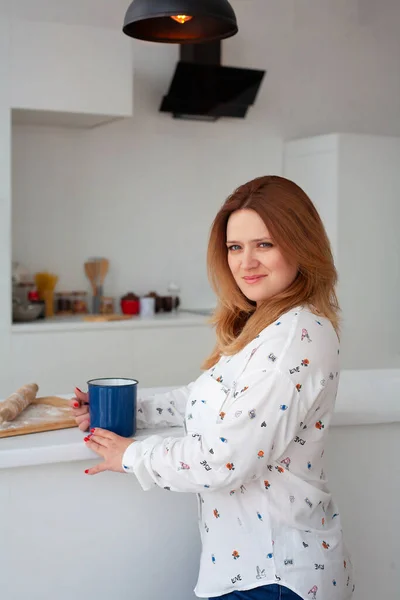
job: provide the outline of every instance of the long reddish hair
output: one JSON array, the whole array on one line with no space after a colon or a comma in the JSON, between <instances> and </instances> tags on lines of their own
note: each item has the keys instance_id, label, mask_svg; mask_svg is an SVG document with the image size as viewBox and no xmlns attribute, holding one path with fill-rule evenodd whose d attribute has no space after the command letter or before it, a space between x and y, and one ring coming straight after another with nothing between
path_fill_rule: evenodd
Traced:
<instances>
[{"instance_id":1,"label":"long reddish hair","mask_svg":"<svg viewBox=\"0 0 400 600\"><path fill-rule=\"evenodd\" d=\"M263 176L255 179L241 186L230 195L217 214L212 225L208 244L207 263L209 280L218 298L218 305L210 322L216 327L217 344L212 353L203 364L203 369L208 369L218 361L221 355L232 355L240 351L266 327L290 309L302 305L311 306L316 313L329 318L338 335L339 331L339 307L335 289L337 276L329 240L320 217L313 203L302 189L290 180L276 176ZM242 209L252 209L261 217L274 241L286 258L298 265L298 274L294 281L287 289L257 306L243 294L236 284L228 264L226 242L226 234L228 219L233 212Z\"/></svg>"}]
</instances>

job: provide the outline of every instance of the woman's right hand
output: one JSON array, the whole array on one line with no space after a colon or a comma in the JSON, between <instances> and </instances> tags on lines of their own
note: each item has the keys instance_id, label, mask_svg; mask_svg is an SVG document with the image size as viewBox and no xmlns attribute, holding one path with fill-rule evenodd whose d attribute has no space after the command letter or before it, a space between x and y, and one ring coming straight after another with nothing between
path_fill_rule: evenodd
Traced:
<instances>
[{"instance_id":1,"label":"woman's right hand","mask_svg":"<svg viewBox=\"0 0 400 600\"><path fill-rule=\"evenodd\" d=\"M89 408L88 401L88 394L83 392L79 388L75 388L74 392L75 396L69 401L70 407L71 405L73 415L79 427L83 431L87 431L90 426Z\"/></svg>"}]
</instances>

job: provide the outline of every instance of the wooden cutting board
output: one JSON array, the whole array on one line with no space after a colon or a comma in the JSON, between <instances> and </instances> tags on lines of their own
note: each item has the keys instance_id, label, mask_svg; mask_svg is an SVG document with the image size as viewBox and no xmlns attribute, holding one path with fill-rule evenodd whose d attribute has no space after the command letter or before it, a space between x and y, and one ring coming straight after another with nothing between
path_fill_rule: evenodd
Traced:
<instances>
[{"instance_id":1,"label":"wooden cutting board","mask_svg":"<svg viewBox=\"0 0 400 600\"><path fill-rule=\"evenodd\" d=\"M89 322L108 322L117 321L130 320L134 317L132 315L114 314L109 314L107 315L91 315L85 316L83 320Z\"/></svg>"},{"instance_id":2,"label":"wooden cutting board","mask_svg":"<svg viewBox=\"0 0 400 600\"><path fill-rule=\"evenodd\" d=\"M69 401L55 396L47 397L37 398L14 420L0 425L0 438L4 438L9 437L41 432L78 427L70 411Z\"/></svg>"}]
</instances>

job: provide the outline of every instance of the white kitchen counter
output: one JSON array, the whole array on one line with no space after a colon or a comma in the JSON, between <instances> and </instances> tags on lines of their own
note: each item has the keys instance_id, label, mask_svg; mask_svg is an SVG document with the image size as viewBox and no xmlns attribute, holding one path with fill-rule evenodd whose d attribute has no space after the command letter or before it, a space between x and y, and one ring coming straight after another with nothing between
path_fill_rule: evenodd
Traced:
<instances>
[{"instance_id":1,"label":"white kitchen counter","mask_svg":"<svg viewBox=\"0 0 400 600\"><path fill-rule=\"evenodd\" d=\"M375 425L379 424L400 423L400 403L399 399L400 379L400 370L391 370L342 371L334 418L332 423L333 427L342 426ZM58 431L40 433L2 439L0 441L0 468L18 467L62 462L89 461L98 458L82 442L84 435L78 428ZM164 428L153 430L138 430L135 438L139 440L155 433L164 436L182 436L184 431L180 428ZM171 386L161 388L145 388L140 391L142 395L171 390ZM67 399L72 395L62 395Z\"/></svg>"},{"instance_id":2,"label":"white kitchen counter","mask_svg":"<svg viewBox=\"0 0 400 600\"><path fill-rule=\"evenodd\" d=\"M5 468L28 466L65 462L101 460L97 455L87 448L82 439L88 434L84 433L77 428L68 429L0 439L0 469ZM183 435L183 427L138 430L135 439L140 440L155 434L165 437L170 436L179 437Z\"/></svg>"}]
</instances>

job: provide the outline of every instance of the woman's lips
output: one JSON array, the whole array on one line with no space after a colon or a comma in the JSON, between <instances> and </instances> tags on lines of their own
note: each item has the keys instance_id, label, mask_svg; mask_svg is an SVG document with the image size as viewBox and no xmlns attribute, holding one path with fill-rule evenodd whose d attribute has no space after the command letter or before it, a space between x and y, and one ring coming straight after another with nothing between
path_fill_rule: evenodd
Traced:
<instances>
[{"instance_id":1,"label":"woman's lips","mask_svg":"<svg viewBox=\"0 0 400 600\"><path fill-rule=\"evenodd\" d=\"M246 276L242 279L244 279L246 283L253 284L258 282L266 276L264 275L260 275L258 276Z\"/></svg>"}]
</instances>

